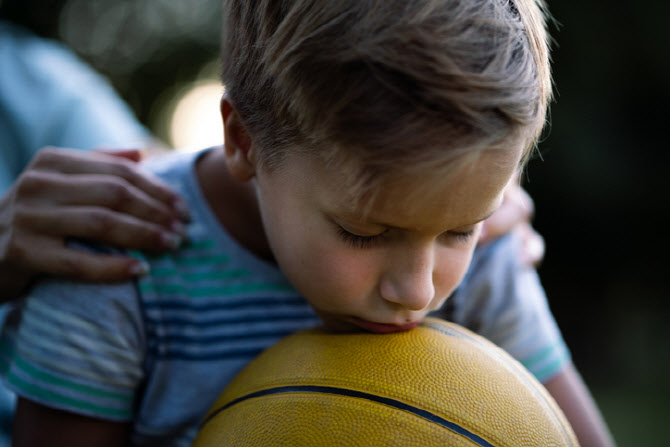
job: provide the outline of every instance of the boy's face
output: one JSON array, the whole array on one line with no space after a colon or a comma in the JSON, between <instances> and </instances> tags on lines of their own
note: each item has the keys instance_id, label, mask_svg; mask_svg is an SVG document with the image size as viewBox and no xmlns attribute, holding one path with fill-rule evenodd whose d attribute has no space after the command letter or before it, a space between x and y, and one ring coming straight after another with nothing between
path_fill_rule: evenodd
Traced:
<instances>
[{"instance_id":1,"label":"boy's face","mask_svg":"<svg viewBox=\"0 0 670 447\"><path fill-rule=\"evenodd\" d=\"M381 333L407 330L415 326L430 312L438 309L459 284L467 269L477 240L482 221L500 206L503 189L515 171L521 151L487 151L469 167L449 177L425 175L420 178L408 178L385 187L364 218L356 212L356 204L346 193L347 172L328 170L318 161L305 157L289 156L277 170L256 170L257 198L269 244L279 266L296 288L315 309L327 327L336 330L362 329ZM422 187L420 197L406 193Z\"/></svg>"}]
</instances>

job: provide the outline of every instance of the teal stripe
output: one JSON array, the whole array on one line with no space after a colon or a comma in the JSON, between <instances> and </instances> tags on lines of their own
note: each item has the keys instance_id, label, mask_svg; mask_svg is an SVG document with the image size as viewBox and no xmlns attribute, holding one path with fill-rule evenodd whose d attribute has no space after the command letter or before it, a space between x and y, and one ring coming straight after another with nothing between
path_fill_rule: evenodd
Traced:
<instances>
[{"instance_id":1,"label":"teal stripe","mask_svg":"<svg viewBox=\"0 0 670 447\"><path fill-rule=\"evenodd\" d=\"M543 362L552 355L554 351L559 347L555 345L552 345L542 350L536 354L526 359L521 362L527 369L531 370L539 364Z\"/></svg>"},{"instance_id":2,"label":"teal stripe","mask_svg":"<svg viewBox=\"0 0 670 447\"><path fill-rule=\"evenodd\" d=\"M537 376L539 381L543 382L551 376L558 372L560 370L560 366L568 360L570 359L570 354L566 347L560 354L556 359L544 368L537 372Z\"/></svg>"},{"instance_id":3,"label":"teal stripe","mask_svg":"<svg viewBox=\"0 0 670 447\"><path fill-rule=\"evenodd\" d=\"M556 372L557 372L559 366L564 359L563 355L562 357L556 359L548 365L540 370L533 373L539 382L540 381L542 383L548 378Z\"/></svg>"},{"instance_id":4,"label":"teal stripe","mask_svg":"<svg viewBox=\"0 0 670 447\"><path fill-rule=\"evenodd\" d=\"M62 395L58 393L27 382L13 373L9 373L7 377L8 382L16 387L23 392L40 401L47 402L79 410L85 413L98 415L102 417L110 417L120 419L128 420L132 418L132 411L129 409L116 409L104 407L67 396Z\"/></svg>"},{"instance_id":5,"label":"teal stripe","mask_svg":"<svg viewBox=\"0 0 670 447\"><path fill-rule=\"evenodd\" d=\"M14 365L25 374L41 382L67 389L96 398L100 398L118 401L125 404L131 404L134 396L111 391L103 390L91 386L73 382L60 377L55 376L38 369L27 361L18 356L14 356Z\"/></svg>"},{"instance_id":6,"label":"teal stripe","mask_svg":"<svg viewBox=\"0 0 670 447\"><path fill-rule=\"evenodd\" d=\"M142 293L171 294L169 295L180 294L187 295L192 298L206 297L220 295L231 295L239 293L252 292L295 292L291 286L284 284L274 284L270 283L262 284L242 284L222 286L189 287L179 284L155 284L143 282L139 284L139 289Z\"/></svg>"},{"instance_id":7,"label":"teal stripe","mask_svg":"<svg viewBox=\"0 0 670 447\"><path fill-rule=\"evenodd\" d=\"M533 356L521 362L528 370L532 372L539 381L542 382L556 372L557 372L560 366L569 356L567 348L562 344L546 348ZM542 364L547 362L548 360L552 360L546 365L542 366ZM537 368L541 366L538 370Z\"/></svg>"},{"instance_id":8,"label":"teal stripe","mask_svg":"<svg viewBox=\"0 0 670 447\"><path fill-rule=\"evenodd\" d=\"M0 353L8 357L12 357L14 352L12 344L6 340L6 338L2 337L4 338L0 338Z\"/></svg>"}]
</instances>

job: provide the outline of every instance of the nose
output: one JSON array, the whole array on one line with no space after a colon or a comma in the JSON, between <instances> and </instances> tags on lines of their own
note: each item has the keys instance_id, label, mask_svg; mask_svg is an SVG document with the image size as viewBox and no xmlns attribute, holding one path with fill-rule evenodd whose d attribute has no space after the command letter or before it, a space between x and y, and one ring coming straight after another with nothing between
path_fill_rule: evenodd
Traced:
<instances>
[{"instance_id":1,"label":"nose","mask_svg":"<svg viewBox=\"0 0 670 447\"><path fill-rule=\"evenodd\" d=\"M404 253L392 259L380 280L379 288L381 296L384 300L397 304L406 309L416 311L425 309L432 301L435 295L434 278L434 256L429 247L422 250L418 250L410 254Z\"/></svg>"}]
</instances>

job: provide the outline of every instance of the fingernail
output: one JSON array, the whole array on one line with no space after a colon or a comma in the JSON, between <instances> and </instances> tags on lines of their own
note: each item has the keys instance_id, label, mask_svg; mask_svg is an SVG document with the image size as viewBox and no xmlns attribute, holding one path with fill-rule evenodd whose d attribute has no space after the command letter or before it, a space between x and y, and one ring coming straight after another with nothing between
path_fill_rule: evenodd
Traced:
<instances>
[{"instance_id":1,"label":"fingernail","mask_svg":"<svg viewBox=\"0 0 670 447\"><path fill-rule=\"evenodd\" d=\"M187 222L191 220L191 214L187 204L181 198L177 198L173 203L173 205L179 217L183 220Z\"/></svg>"},{"instance_id":2,"label":"fingernail","mask_svg":"<svg viewBox=\"0 0 670 447\"><path fill-rule=\"evenodd\" d=\"M170 224L170 228L172 232L182 237L182 238L186 236L187 234L186 226L180 222L178 221L174 221Z\"/></svg>"},{"instance_id":3,"label":"fingernail","mask_svg":"<svg viewBox=\"0 0 670 447\"><path fill-rule=\"evenodd\" d=\"M150 268L149 264L143 261L139 261L132 263L129 268L129 271L132 275L137 276L143 276L149 273L150 269Z\"/></svg>"},{"instance_id":4,"label":"fingernail","mask_svg":"<svg viewBox=\"0 0 670 447\"><path fill-rule=\"evenodd\" d=\"M164 232L160 234L161 242L166 248L173 249L177 248L182 243L183 239L180 235L170 232Z\"/></svg>"}]
</instances>

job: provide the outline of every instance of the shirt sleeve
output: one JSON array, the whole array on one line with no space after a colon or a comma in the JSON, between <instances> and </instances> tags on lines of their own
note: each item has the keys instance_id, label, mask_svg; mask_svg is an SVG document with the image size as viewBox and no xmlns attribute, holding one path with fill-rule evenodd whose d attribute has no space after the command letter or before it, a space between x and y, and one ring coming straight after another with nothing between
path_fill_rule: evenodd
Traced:
<instances>
[{"instance_id":1,"label":"shirt sleeve","mask_svg":"<svg viewBox=\"0 0 670 447\"><path fill-rule=\"evenodd\" d=\"M127 421L132 419L136 392L143 376L143 364L145 345L139 305L133 283L98 285L53 280L39 284L21 304L8 316L0 342L0 363L6 383L20 396L49 407L113 421Z\"/></svg>"},{"instance_id":2,"label":"shirt sleeve","mask_svg":"<svg viewBox=\"0 0 670 447\"><path fill-rule=\"evenodd\" d=\"M449 306L452 312L451 319L485 337L505 350L524 365L541 382L545 383L562 370L570 361L570 355L548 304L546 295L535 270L520 264L518 254L519 242L516 236L510 235L478 248L475 252L470 268L460 287L449 300L453 300Z\"/></svg>"}]
</instances>

